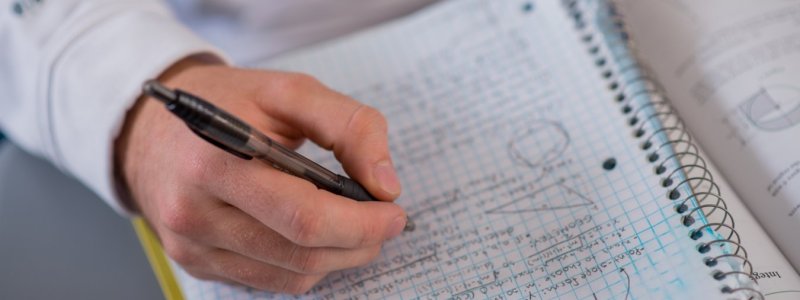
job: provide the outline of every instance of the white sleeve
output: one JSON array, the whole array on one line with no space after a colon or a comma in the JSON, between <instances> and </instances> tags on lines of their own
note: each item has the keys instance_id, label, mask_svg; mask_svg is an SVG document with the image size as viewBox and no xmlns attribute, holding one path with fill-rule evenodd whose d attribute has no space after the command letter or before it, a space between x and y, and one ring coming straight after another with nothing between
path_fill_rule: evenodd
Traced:
<instances>
[{"instance_id":1,"label":"white sleeve","mask_svg":"<svg viewBox=\"0 0 800 300\"><path fill-rule=\"evenodd\" d=\"M156 77L174 62L191 55L206 55L219 58L217 51L208 43L198 38L175 19L162 1L152 0L67 0L51 1L29 0L0 0L0 129L12 140L27 150L48 159L61 169L75 176L92 189L119 213L126 215L130 213L116 193L113 172L113 142L119 131L126 113L140 93L141 85L146 79Z\"/></svg>"}]
</instances>

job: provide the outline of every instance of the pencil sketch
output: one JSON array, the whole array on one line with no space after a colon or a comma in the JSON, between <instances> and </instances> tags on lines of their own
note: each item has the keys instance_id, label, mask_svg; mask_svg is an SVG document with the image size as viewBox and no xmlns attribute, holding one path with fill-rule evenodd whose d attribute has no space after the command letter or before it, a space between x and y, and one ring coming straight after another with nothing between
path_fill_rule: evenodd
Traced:
<instances>
[{"instance_id":1,"label":"pencil sketch","mask_svg":"<svg viewBox=\"0 0 800 300\"><path fill-rule=\"evenodd\" d=\"M486 214L514 214L576 208L594 205L594 201L572 188L566 186L560 181L514 198L510 201L485 211Z\"/></svg>"},{"instance_id":2,"label":"pencil sketch","mask_svg":"<svg viewBox=\"0 0 800 300\"><path fill-rule=\"evenodd\" d=\"M508 154L513 162L519 165L525 166L531 169L536 170L553 162L560 158L568 147L570 143L570 136L562 124L552 121L538 120L533 122L528 126L512 135L511 140L507 143Z\"/></svg>"}]
</instances>

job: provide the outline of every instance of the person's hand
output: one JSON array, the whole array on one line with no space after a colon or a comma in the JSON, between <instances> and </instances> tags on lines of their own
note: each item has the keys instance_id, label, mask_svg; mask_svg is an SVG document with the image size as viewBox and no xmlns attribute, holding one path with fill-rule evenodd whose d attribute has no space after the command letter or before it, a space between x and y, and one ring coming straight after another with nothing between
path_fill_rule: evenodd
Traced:
<instances>
[{"instance_id":1,"label":"person's hand","mask_svg":"<svg viewBox=\"0 0 800 300\"><path fill-rule=\"evenodd\" d=\"M306 137L323 147L332 150L349 175L368 189L374 196L387 201L359 202L317 189L312 183L279 171L259 161L246 161L221 150L198 137L158 101L142 97L128 115L124 128L116 143L117 170L125 187L123 192L133 199L133 205L146 219L157 234L167 254L194 277L234 282L264 290L297 294L307 291L329 272L364 265L377 256L384 241L400 234L406 222L404 210L389 201L399 196L400 188L388 151L386 122L379 112L327 88L309 76L295 74L237 69L220 65L209 65L186 59L159 78L166 86L187 91L203 98L239 117L275 140L289 147L298 147Z\"/></svg>"}]
</instances>

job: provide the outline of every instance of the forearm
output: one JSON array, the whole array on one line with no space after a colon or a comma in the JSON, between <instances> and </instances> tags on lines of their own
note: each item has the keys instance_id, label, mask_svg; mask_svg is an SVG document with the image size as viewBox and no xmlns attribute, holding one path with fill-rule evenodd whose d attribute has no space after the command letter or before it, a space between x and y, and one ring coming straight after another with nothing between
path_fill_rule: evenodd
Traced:
<instances>
[{"instance_id":1,"label":"forearm","mask_svg":"<svg viewBox=\"0 0 800 300\"><path fill-rule=\"evenodd\" d=\"M127 209L121 204L115 191L112 173L113 163L113 142L118 133L126 112L138 96L141 83L145 80L156 76L180 59L193 55L199 55L209 59L215 59L213 48L195 36L175 20L161 1L48 1L3 11L0 17L0 44L3 50L0 60L0 125L9 137L27 150L46 158L62 169L74 175L90 187L119 212L128 213ZM1 0L0 7L14 7L12 1Z\"/></svg>"}]
</instances>

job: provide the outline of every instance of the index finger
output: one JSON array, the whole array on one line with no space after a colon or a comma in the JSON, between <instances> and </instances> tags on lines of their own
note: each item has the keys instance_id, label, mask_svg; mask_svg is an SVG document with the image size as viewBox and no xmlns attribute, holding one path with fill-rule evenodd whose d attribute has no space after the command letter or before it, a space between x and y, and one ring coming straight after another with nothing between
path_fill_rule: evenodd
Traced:
<instances>
[{"instance_id":1,"label":"index finger","mask_svg":"<svg viewBox=\"0 0 800 300\"><path fill-rule=\"evenodd\" d=\"M401 233L406 223L406 215L402 208L393 203L376 201L361 202L339 196L317 188L311 183L260 164L249 164L246 171L238 174L246 174L237 180L241 186L246 184L249 188L216 188L215 195L235 206L298 245L309 247L359 248L378 244ZM258 166L258 170L250 169Z\"/></svg>"},{"instance_id":2,"label":"index finger","mask_svg":"<svg viewBox=\"0 0 800 300\"><path fill-rule=\"evenodd\" d=\"M268 89L265 96L270 99L260 99L261 106L268 115L275 117L297 129L320 146L333 151L338 160L341 161L346 172L363 185L370 193L383 200L395 199L400 193L400 185L391 160L388 145L387 122L380 112L353 99L329 89L309 76L294 74L285 74Z\"/></svg>"}]
</instances>

